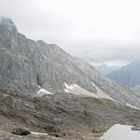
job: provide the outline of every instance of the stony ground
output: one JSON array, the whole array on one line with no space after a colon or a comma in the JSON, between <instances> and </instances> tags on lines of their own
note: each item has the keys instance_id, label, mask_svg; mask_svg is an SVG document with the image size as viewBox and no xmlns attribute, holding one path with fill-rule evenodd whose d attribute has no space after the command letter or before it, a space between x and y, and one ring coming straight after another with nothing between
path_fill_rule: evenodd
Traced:
<instances>
[{"instance_id":1,"label":"stony ground","mask_svg":"<svg viewBox=\"0 0 140 140\"><path fill-rule=\"evenodd\" d=\"M60 93L53 95L48 95L42 98L34 98L27 96L22 96L10 91L6 91L0 90L0 140L49 140L95 140L99 138L105 131L115 123L128 124L135 125L140 123L139 116L140 118L140 111L124 106L109 100L105 100L97 99L89 97L85 98L69 94L60 94ZM21 127L29 129L34 132L44 133L48 135L38 134L34 133L27 136L19 136L12 134L12 130L17 127Z\"/></svg>"}]
</instances>

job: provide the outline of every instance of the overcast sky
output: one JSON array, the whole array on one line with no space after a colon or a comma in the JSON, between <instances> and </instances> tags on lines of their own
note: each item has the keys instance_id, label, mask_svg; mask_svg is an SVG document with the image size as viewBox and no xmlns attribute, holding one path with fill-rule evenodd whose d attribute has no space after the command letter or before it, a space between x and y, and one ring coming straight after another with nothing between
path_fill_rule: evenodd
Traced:
<instances>
[{"instance_id":1,"label":"overcast sky","mask_svg":"<svg viewBox=\"0 0 140 140\"><path fill-rule=\"evenodd\" d=\"M114 62L114 59L120 65L120 61L123 64L128 61L139 59L140 55L140 0L0 0L0 15L12 18L16 25L19 31L24 34L29 38L37 40L41 39L48 43L56 43L65 50L73 55L78 56L93 62Z\"/></svg>"}]
</instances>

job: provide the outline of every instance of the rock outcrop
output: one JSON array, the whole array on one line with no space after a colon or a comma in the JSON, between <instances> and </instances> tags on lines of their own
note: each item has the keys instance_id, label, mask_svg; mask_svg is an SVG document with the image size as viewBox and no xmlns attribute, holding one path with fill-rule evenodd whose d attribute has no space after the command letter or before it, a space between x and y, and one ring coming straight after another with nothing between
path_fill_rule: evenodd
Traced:
<instances>
[{"instance_id":1,"label":"rock outcrop","mask_svg":"<svg viewBox=\"0 0 140 140\"><path fill-rule=\"evenodd\" d=\"M13 134L22 136L26 136L30 134L31 134L30 130L24 128L18 127L20 128L14 128L12 131Z\"/></svg>"},{"instance_id":2,"label":"rock outcrop","mask_svg":"<svg viewBox=\"0 0 140 140\"><path fill-rule=\"evenodd\" d=\"M131 88L131 90L139 95L140 95L140 85L138 85L136 86Z\"/></svg>"},{"instance_id":3,"label":"rock outcrop","mask_svg":"<svg viewBox=\"0 0 140 140\"><path fill-rule=\"evenodd\" d=\"M63 91L64 83L64 82L71 83L77 83L83 87L84 87L94 92L96 92L96 90L94 86L92 86L92 83L90 79L86 78L85 74L80 69L73 61L74 59L70 55L66 53L60 48L57 45L53 44L46 44L45 42L41 41L35 41L28 39L23 35L18 32L15 25L14 24L11 20L3 18L0 24L0 67L1 65L0 75L1 87L5 87L5 86L14 88L20 91L21 92L33 93L39 89L40 87L46 89L51 92L54 92Z\"/></svg>"}]
</instances>

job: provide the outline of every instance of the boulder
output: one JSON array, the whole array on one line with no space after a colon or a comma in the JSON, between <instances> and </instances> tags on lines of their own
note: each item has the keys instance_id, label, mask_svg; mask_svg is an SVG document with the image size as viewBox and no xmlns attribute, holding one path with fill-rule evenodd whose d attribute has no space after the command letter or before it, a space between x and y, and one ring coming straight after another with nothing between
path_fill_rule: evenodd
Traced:
<instances>
[{"instance_id":1,"label":"boulder","mask_svg":"<svg viewBox=\"0 0 140 140\"><path fill-rule=\"evenodd\" d=\"M30 130L23 128L14 128L12 131L13 134L17 135L26 136L30 134L32 132Z\"/></svg>"},{"instance_id":2,"label":"boulder","mask_svg":"<svg viewBox=\"0 0 140 140\"><path fill-rule=\"evenodd\" d=\"M135 126L131 128L131 130L136 131L140 131L140 127L139 126Z\"/></svg>"}]
</instances>

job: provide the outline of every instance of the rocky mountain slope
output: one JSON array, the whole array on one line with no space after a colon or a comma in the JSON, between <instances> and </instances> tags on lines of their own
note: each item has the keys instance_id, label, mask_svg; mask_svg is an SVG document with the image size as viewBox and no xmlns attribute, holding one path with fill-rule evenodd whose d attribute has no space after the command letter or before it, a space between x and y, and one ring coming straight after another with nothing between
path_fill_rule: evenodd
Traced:
<instances>
[{"instance_id":1,"label":"rocky mountain slope","mask_svg":"<svg viewBox=\"0 0 140 140\"><path fill-rule=\"evenodd\" d=\"M114 100L123 104L127 104L127 103L131 104L135 106L140 106L140 99L138 98L128 90L116 84L106 77L102 75L93 67L86 62L77 58L73 57L67 53L62 50L61 48L54 44L47 44L43 41L34 41L27 38L23 35L18 32L16 27L12 20L6 18L2 18L0 25L0 68L1 66L0 73L0 88L3 89L7 88L21 94L31 95L35 95L38 91L41 88L45 89L50 92L55 93L61 92L62 93L69 92L64 85L68 84L70 88L72 84L78 85L75 87L79 87L84 89L92 94L96 94L98 89L102 90L105 94Z\"/></svg>"},{"instance_id":2,"label":"rocky mountain slope","mask_svg":"<svg viewBox=\"0 0 140 140\"><path fill-rule=\"evenodd\" d=\"M135 92L136 92L140 93L140 85L138 85L130 89L133 90Z\"/></svg>"},{"instance_id":3,"label":"rocky mountain slope","mask_svg":"<svg viewBox=\"0 0 140 140\"><path fill-rule=\"evenodd\" d=\"M0 71L1 87L5 87L5 85L9 87L15 88L21 92L33 92L37 91L40 87L44 88L50 91L55 93L59 91L63 91L64 89L64 83L76 83L83 87L84 87L91 91L96 92L95 88L92 84L92 82L84 73L73 61L74 61L73 57L66 53L60 48L54 44L46 44L45 42L41 41L35 41L28 39L23 35L19 33L18 32L14 24L11 20L7 19L3 19L1 22L0 27L0 52L1 60L0 65L2 68ZM97 73L95 69L93 67L93 72L94 70L96 74Z\"/></svg>"},{"instance_id":4,"label":"rocky mountain slope","mask_svg":"<svg viewBox=\"0 0 140 140\"><path fill-rule=\"evenodd\" d=\"M140 111L121 105L110 100L102 99L98 99L91 97L82 97L71 94L65 94L59 93L55 95L47 95L43 97L37 97L33 98L29 96L22 95L15 93L12 91L4 90L0 90L0 131L0 139L3 140L7 139L10 140L82 140L97 140L108 128L117 123L133 125L140 124L139 115L140 117ZM17 129L22 128L29 130L32 133L27 136L11 134L13 130Z\"/></svg>"},{"instance_id":5,"label":"rocky mountain slope","mask_svg":"<svg viewBox=\"0 0 140 140\"><path fill-rule=\"evenodd\" d=\"M116 81L127 85L133 87L139 85L140 85L140 62L139 60L134 62L133 62L113 72L109 74L109 76L111 79Z\"/></svg>"},{"instance_id":6,"label":"rocky mountain slope","mask_svg":"<svg viewBox=\"0 0 140 140\"><path fill-rule=\"evenodd\" d=\"M131 90L134 94L135 92L135 96L136 94L139 99L140 95L140 85L138 85L136 86L131 88Z\"/></svg>"}]
</instances>

